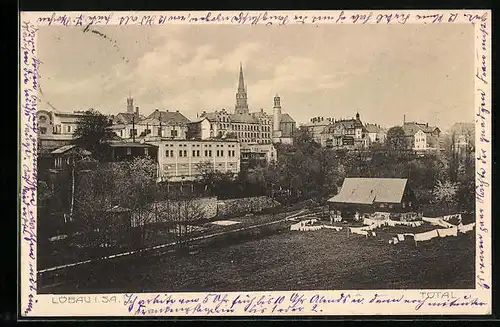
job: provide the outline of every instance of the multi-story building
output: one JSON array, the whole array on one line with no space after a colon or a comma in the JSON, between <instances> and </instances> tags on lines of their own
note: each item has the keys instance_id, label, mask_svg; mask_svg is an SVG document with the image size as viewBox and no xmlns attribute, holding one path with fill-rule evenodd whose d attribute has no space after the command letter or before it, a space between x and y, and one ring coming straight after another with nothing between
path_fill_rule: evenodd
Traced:
<instances>
[{"instance_id":1,"label":"multi-story building","mask_svg":"<svg viewBox=\"0 0 500 327\"><path fill-rule=\"evenodd\" d=\"M226 109L219 110L212 112L203 111L199 116L199 120L190 125L195 134L201 135L202 139L219 138L233 138L242 143L248 143L267 144L279 142L284 142L288 143L292 142L292 135L295 129L295 121L287 114L281 114L281 108L280 97L276 96L274 100L273 115L269 115L262 109L257 112L249 112L247 89L245 85L242 66L240 66L238 89L236 95L236 100L235 109L233 113Z\"/></svg>"},{"instance_id":2,"label":"multi-story building","mask_svg":"<svg viewBox=\"0 0 500 327\"><path fill-rule=\"evenodd\" d=\"M250 143L267 144L272 142L271 134L272 134L270 123L262 124L259 119L248 113L230 113L225 109L213 112L204 112L200 115L202 119L193 125L190 125L197 129L201 128L193 126L199 123L209 126L208 133L204 133L203 137L206 139L215 138L232 138L236 139L242 143ZM208 121L209 125L208 125L203 121Z\"/></svg>"},{"instance_id":3,"label":"multi-story building","mask_svg":"<svg viewBox=\"0 0 500 327\"><path fill-rule=\"evenodd\" d=\"M240 170L240 144L235 140L186 140L176 139L154 136L144 138L147 143L158 146L158 180L175 182L182 181L192 181L201 176L203 169L209 169L226 173L238 174Z\"/></svg>"},{"instance_id":4,"label":"multi-story building","mask_svg":"<svg viewBox=\"0 0 500 327\"><path fill-rule=\"evenodd\" d=\"M140 116L139 107L133 107L133 98L129 97L127 100L127 112L121 113L110 117L113 124L110 129L119 137L125 139L132 139L149 135L158 136L176 139L186 139L187 125L191 121L178 111L162 111L155 109L148 117Z\"/></svg>"},{"instance_id":5,"label":"multi-story building","mask_svg":"<svg viewBox=\"0 0 500 327\"><path fill-rule=\"evenodd\" d=\"M304 126L307 130L315 142L320 143L321 143L322 138L322 134L326 127L329 125L334 123L334 119L330 117L314 117L312 118L311 118L309 123L305 124L304 125Z\"/></svg>"},{"instance_id":6,"label":"multi-story building","mask_svg":"<svg viewBox=\"0 0 500 327\"><path fill-rule=\"evenodd\" d=\"M273 144L242 144L241 147L241 164L244 165L249 163L252 159L258 162L263 163L271 163L277 161L277 150Z\"/></svg>"},{"instance_id":7,"label":"multi-story building","mask_svg":"<svg viewBox=\"0 0 500 327\"><path fill-rule=\"evenodd\" d=\"M75 139L73 132L74 133L81 118L85 116L84 111L67 112L63 112L43 110L39 110L37 113L38 139L38 144L39 152L49 152L66 145L72 144Z\"/></svg>"},{"instance_id":8,"label":"multi-story building","mask_svg":"<svg viewBox=\"0 0 500 327\"><path fill-rule=\"evenodd\" d=\"M334 148L359 149L366 148L369 144L368 131L362 122L358 112L355 119L334 120L333 123L327 125L321 134L320 138L320 142L322 146Z\"/></svg>"},{"instance_id":9,"label":"multi-story building","mask_svg":"<svg viewBox=\"0 0 500 327\"><path fill-rule=\"evenodd\" d=\"M439 128L434 126L429 126L427 122L426 124L414 122L404 122L402 127L405 136L408 140L408 147L412 149L417 151L439 149L440 145L439 138L441 132Z\"/></svg>"},{"instance_id":10,"label":"multi-story building","mask_svg":"<svg viewBox=\"0 0 500 327\"><path fill-rule=\"evenodd\" d=\"M365 126L367 130L367 135L369 139L370 143L377 143L381 144L385 143L387 136L387 130L379 125L377 124L373 124L367 123Z\"/></svg>"}]
</instances>

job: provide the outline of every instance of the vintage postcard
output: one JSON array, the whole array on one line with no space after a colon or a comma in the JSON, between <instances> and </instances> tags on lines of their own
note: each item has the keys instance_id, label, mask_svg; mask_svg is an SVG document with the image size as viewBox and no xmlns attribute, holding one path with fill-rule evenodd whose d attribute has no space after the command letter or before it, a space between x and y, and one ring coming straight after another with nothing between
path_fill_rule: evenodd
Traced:
<instances>
[{"instance_id":1,"label":"vintage postcard","mask_svg":"<svg viewBox=\"0 0 500 327\"><path fill-rule=\"evenodd\" d=\"M20 272L20 313L22 317L147 316L205 317L210 316L489 315L492 309L491 162L491 10L447 10L443 11L398 11L112 12L22 12L20 18L20 163L19 234Z\"/></svg>"}]
</instances>

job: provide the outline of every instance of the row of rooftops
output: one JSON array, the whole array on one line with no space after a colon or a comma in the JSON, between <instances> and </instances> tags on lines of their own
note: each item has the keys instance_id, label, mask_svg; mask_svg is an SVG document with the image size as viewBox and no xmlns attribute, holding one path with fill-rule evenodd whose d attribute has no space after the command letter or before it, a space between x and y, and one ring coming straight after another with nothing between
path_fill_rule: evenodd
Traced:
<instances>
[{"instance_id":1,"label":"row of rooftops","mask_svg":"<svg viewBox=\"0 0 500 327\"><path fill-rule=\"evenodd\" d=\"M238 113L229 113L224 109L221 111L207 112L205 111L201 113L197 120L193 121L190 120L177 110L175 111L168 111L170 110L162 111L157 109L147 117L142 116L135 112L133 113L121 113L111 116L114 123L119 123L130 124L134 119L136 123L145 124L149 123L152 124L156 124L160 122L167 124L186 124L200 122L205 118L211 122L221 122L223 117L227 118L227 122L253 124L260 124L259 116L271 119L273 117L263 112L263 108L260 112L246 114ZM283 123L296 123L288 113L283 113L280 120Z\"/></svg>"},{"instance_id":2,"label":"row of rooftops","mask_svg":"<svg viewBox=\"0 0 500 327\"><path fill-rule=\"evenodd\" d=\"M308 127L318 127L325 126L321 132L323 134L330 134L340 127L347 129L352 129L361 128L364 133L386 133L387 129L377 124L363 124L358 113L357 112L356 118L344 119L336 119L329 117L314 117L310 119L310 123L305 125ZM434 134L439 135L441 131L438 127L429 125L428 123L408 122L404 122L402 126L401 126L406 136L412 136L420 130L427 134Z\"/></svg>"}]
</instances>

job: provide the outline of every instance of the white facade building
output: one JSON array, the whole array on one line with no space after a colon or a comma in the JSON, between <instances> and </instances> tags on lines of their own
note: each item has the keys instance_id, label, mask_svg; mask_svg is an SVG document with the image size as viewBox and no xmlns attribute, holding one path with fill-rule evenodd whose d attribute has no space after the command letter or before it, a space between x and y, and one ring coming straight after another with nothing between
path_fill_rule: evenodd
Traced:
<instances>
[{"instance_id":1,"label":"white facade building","mask_svg":"<svg viewBox=\"0 0 500 327\"><path fill-rule=\"evenodd\" d=\"M192 181L199 177L203 168L210 168L219 172L238 174L240 171L240 144L234 140L179 140L151 137L144 140L149 144L158 145L158 177L159 181Z\"/></svg>"}]
</instances>

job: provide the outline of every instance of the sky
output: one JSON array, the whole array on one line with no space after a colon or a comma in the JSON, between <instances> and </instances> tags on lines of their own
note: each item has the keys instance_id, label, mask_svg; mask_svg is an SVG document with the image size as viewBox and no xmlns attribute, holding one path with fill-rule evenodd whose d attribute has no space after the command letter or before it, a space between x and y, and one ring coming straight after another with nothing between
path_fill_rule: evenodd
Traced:
<instances>
[{"instance_id":1,"label":"sky","mask_svg":"<svg viewBox=\"0 0 500 327\"><path fill-rule=\"evenodd\" d=\"M207 26L185 25L147 26L93 26L101 35L76 27L43 27L38 31L37 54L42 63L40 67L40 83L44 103L40 109L48 109L47 102L62 112L94 108L108 115L126 111L126 99L130 92L142 114L147 115L156 109L178 110L191 120L204 110L234 109L240 61L243 66L250 110L272 113L273 97L277 94L281 96L282 112L287 112L300 124L308 122L313 117L352 118L358 111L363 122L379 124L388 127L402 124L404 117L408 121L426 122L444 129L456 122L474 121L474 37L472 24L456 25L324 25L248 26L215 25Z\"/></svg>"}]
</instances>

